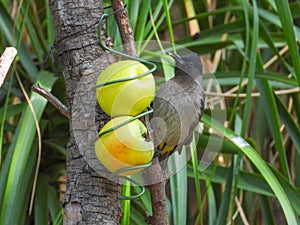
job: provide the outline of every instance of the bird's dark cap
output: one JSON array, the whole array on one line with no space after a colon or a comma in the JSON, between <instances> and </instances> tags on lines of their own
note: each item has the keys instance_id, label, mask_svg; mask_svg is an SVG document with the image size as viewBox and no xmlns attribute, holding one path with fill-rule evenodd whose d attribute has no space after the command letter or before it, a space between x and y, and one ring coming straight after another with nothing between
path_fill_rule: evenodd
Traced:
<instances>
[{"instance_id":1,"label":"bird's dark cap","mask_svg":"<svg viewBox=\"0 0 300 225\"><path fill-rule=\"evenodd\" d=\"M173 52L169 52L168 54L172 57L174 58L176 63L184 64L184 59L183 61L182 57L177 54Z\"/></svg>"}]
</instances>

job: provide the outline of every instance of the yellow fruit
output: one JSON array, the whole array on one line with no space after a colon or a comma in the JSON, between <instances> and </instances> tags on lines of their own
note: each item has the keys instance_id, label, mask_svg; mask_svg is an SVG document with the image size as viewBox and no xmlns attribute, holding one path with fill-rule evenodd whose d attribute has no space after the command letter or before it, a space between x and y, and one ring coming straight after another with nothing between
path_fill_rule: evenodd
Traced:
<instances>
[{"instance_id":1,"label":"yellow fruit","mask_svg":"<svg viewBox=\"0 0 300 225\"><path fill-rule=\"evenodd\" d=\"M143 165L149 163L152 159L154 152L154 147L153 142L145 140L145 137L147 130L143 123L137 119L129 123L101 136L95 143L95 149L96 155L99 160L109 171L114 172L117 170L133 166ZM103 126L100 133L125 121L131 118L131 116L121 116L113 119ZM132 171L124 172L119 175L127 175L135 173L140 171L141 169Z\"/></svg>"},{"instance_id":2,"label":"yellow fruit","mask_svg":"<svg viewBox=\"0 0 300 225\"><path fill-rule=\"evenodd\" d=\"M107 85L96 89L97 98L100 106L105 113L111 116L129 115L133 116L137 115L146 109L149 105L153 99L155 94L155 83L153 75L150 72L150 74L134 80ZM137 61L131 60L124 60L112 64L103 71L98 78L97 84L107 83L106 82L135 76L144 73L149 70L145 65Z\"/></svg>"}]
</instances>

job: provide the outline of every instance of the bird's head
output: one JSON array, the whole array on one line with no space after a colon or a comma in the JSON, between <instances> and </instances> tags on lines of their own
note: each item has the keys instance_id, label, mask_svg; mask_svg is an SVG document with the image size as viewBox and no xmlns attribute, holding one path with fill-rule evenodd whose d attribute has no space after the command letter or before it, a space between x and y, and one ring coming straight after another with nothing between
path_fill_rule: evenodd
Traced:
<instances>
[{"instance_id":1,"label":"bird's head","mask_svg":"<svg viewBox=\"0 0 300 225\"><path fill-rule=\"evenodd\" d=\"M171 52L168 54L173 57L175 61L175 66L177 70L180 70L192 77L197 77L201 75L202 75L202 63L200 57L195 53L191 53L187 55L183 56L181 56L175 53Z\"/></svg>"}]
</instances>

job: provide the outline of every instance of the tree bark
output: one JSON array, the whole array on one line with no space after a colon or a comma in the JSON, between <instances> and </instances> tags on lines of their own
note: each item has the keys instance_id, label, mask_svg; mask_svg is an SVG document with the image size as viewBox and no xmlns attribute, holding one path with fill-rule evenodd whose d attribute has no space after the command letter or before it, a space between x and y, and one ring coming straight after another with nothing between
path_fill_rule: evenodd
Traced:
<instances>
[{"instance_id":1,"label":"tree bark","mask_svg":"<svg viewBox=\"0 0 300 225\"><path fill-rule=\"evenodd\" d=\"M87 163L86 159L89 159L89 151L93 151L93 146L87 145L88 151L83 153L79 142L77 144L75 131L76 127L81 121L74 120L74 115L81 114L88 118L91 116L90 112L94 110L97 106L95 95L90 89L91 85L95 82L95 78L113 61L103 57L101 61L97 60L105 53L99 45L97 37L97 23L103 11L102 1L90 0L79 0L75 1L69 0L52 0L49 2L56 34L56 46L64 75L66 86L66 91L70 116L70 142L67 149L67 188L64 201L64 224L118 224L122 215L121 202L115 199L120 193L120 185L101 176ZM97 128L101 127L108 118L102 113L97 117L92 119L96 124ZM89 134L89 128L95 125L87 123L82 123L83 129L81 132ZM88 88L76 88L80 81ZM73 104L75 95L81 96L74 106ZM77 107L79 102L82 107L82 108ZM106 37L102 37L106 41L108 41ZM105 30L101 31L104 35ZM92 96L91 98L85 96Z\"/></svg>"},{"instance_id":2,"label":"tree bark","mask_svg":"<svg viewBox=\"0 0 300 225\"><path fill-rule=\"evenodd\" d=\"M163 225L167 225L169 224L168 217L168 212L167 208L166 195L165 191L167 178L168 176L165 172L161 167L159 163L158 158L153 158L151 167L147 168L143 171L143 177L149 184L147 187L150 193L151 197L152 209L153 215L147 219L149 224L153 224L154 225L158 224Z\"/></svg>"},{"instance_id":3,"label":"tree bark","mask_svg":"<svg viewBox=\"0 0 300 225\"><path fill-rule=\"evenodd\" d=\"M120 30L120 33L124 49L124 53L128 54L132 56L137 56L136 49L134 43L134 33L131 27L129 19L127 10L122 10L117 13L115 13L115 15L116 21ZM113 11L115 12L119 10L119 9L123 7L123 1L121 0L112 0L111 3L112 3Z\"/></svg>"}]
</instances>

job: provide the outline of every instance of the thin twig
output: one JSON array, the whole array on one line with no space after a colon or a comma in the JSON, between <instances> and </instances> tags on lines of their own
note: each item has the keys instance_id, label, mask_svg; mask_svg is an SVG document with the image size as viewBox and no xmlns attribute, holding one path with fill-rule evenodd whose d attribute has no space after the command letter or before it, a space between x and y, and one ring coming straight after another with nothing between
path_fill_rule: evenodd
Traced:
<instances>
[{"instance_id":1,"label":"thin twig","mask_svg":"<svg viewBox=\"0 0 300 225\"><path fill-rule=\"evenodd\" d=\"M239 84L226 92L226 94L228 94L236 92L240 87L242 87L248 84L248 78L246 78L241 84L239 88ZM275 62L278 58L278 56L276 55L274 56L268 61L264 64L263 68L266 69ZM280 50L279 55L281 55L285 54L288 50L289 49L288 46L285 46L284 48Z\"/></svg>"},{"instance_id":2,"label":"thin twig","mask_svg":"<svg viewBox=\"0 0 300 225\"><path fill-rule=\"evenodd\" d=\"M205 92L206 97L207 96L214 97L233 98L239 97L242 98L246 98L247 94L245 93L235 94L237 93L228 93L210 92ZM296 93L300 91L300 88L298 87L293 88L284 90L277 90L273 92L277 95L282 95L287 94ZM251 94L251 97L260 97L260 93L259 92L255 92Z\"/></svg>"},{"instance_id":3,"label":"thin twig","mask_svg":"<svg viewBox=\"0 0 300 225\"><path fill-rule=\"evenodd\" d=\"M277 54L276 56L275 54L271 59L266 62L263 67L265 69L267 68L275 62L278 58ZM281 56L286 53L289 49L289 46L287 45L279 51L279 55Z\"/></svg>"},{"instance_id":4,"label":"thin twig","mask_svg":"<svg viewBox=\"0 0 300 225\"><path fill-rule=\"evenodd\" d=\"M7 47L2 55L0 59L0 87L1 87L5 79L11 65L17 53L17 50L13 47Z\"/></svg>"},{"instance_id":5,"label":"thin twig","mask_svg":"<svg viewBox=\"0 0 300 225\"><path fill-rule=\"evenodd\" d=\"M239 213L244 225L248 225L251 223L249 223L244 211L242 207L242 205L239 199L236 197L235 200L237 207L237 209Z\"/></svg>"},{"instance_id":6,"label":"thin twig","mask_svg":"<svg viewBox=\"0 0 300 225\"><path fill-rule=\"evenodd\" d=\"M43 88L38 84L34 84L32 87L32 90L37 93L39 94L48 100L53 106L59 110L61 114L68 118L70 118L70 113L69 115L68 109L61 101L52 94Z\"/></svg>"}]
</instances>

